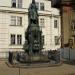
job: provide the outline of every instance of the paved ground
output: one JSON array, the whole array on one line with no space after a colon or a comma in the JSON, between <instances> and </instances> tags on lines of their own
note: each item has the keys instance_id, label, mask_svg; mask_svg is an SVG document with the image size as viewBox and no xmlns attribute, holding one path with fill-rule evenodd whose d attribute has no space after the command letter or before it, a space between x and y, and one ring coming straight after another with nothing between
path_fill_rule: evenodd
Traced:
<instances>
[{"instance_id":1,"label":"paved ground","mask_svg":"<svg viewBox=\"0 0 75 75\"><path fill-rule=\"evenodd\" d=\"M7 66L5 62L7 61L1 61L0 59L0 75L75 75L75 65L67 64L64 63L63 65L54 67L50 67L38 68L19 68L21 69L17 68L11 68ZM20 69L20 74L19 72Z\"/></svg>"}]
</instances>

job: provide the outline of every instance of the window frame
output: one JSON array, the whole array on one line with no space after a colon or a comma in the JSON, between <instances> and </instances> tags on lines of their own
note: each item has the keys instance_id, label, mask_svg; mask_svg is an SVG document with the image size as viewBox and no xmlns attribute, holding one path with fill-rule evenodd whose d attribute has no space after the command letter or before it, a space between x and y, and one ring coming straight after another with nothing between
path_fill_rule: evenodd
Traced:
<instances>
[{"instance_id":1,"label":"window frame","mask_svg":"<svg viewBox=\"0 0 75 75\"><path fill-rule=\"evenodd\" d=\"M16 26L16 16L11 16L11 24L12 26Z\"/></svg>"},{"instance_id":2,"label":"window frame","mask_svg":"<svg viewBox=\"0 0 75 75\"><path fill-rule=\"evenodd\" d=\"M18 16L11 16L11 26L22 26L22 17Z\"/></svg>"},{"instance_id":3,"label":"window frame","mask_svg":"<svg viewBox=\"0 0 75 75\"><path fill-rule=\"evenodd\" d=\"M44 18L40 18L40 23L39 23L41 28L45 28L45 19Z\"/></svg>"},{"instance_id":4,"label":"window frame","mask_svg":"<svg viewBox=\"0 0 75 75\"><path fill-rule=\"evenodd\" d=\"M22 26L22 17L17 16L17 26Z\"/></svg>"},{"instance_id":5,"label":"window frame","mask_svg":"<svg viewBox=\"0 0 75 75\"><path fill-rule=\"evenodd\" d=\"M40 3L40 10L43 11L45 10L45 6L44 3Z\"/></svg>"},{"instance_id":6,"label":"window frame","mask_svg":"<svg viewBox=\"0 0 75 75\"><path fill-rule=\"evenodd\" d=\"M10 45L22 45L22 34L10 34Z\"/></svg>"},{"instance_id":7,"label":"window frame","mask_svg":"<svg viewBox=\"0 0 75 75\"><path fill-rule=\"evenodd\" d=\"M22 8L22 0L11 0L11 7L14 8ZM12 5L15 4L15 6Z\"/></svg>"},{"instance_id":8,"label":"window frame","mask_svg":"<svg viewBox=\"0 0 75 75\"><path fill-rule=\"evenodd\" d=\"M23 35L19 34L17 36L17 45L21 45L22 43L22 36Z\"/></svg>"},{"instance_id":9,"label":"window frame","mask_svg":"<svg viewBox=\"0 0 75 75\"><path fill-rule=\"evenodd\" d=\"M11 45L15 45L16 43L16 35L15 34L11 34L10 41L11 39L10 43Z\"/></svg>"},{"instance_id":10,"label":"window frame","mask_svg":"<svg viewBox=\"0 0 75 75\"><path fill-rule=\"evenodd\" d=\"M11 1L12 6L10 6L16 8L16 0L11 0ZM15 6L12 5L15 4Z\"/></svg>"},{"instance_id":11,"label":"window frame","mask_svg":"<svg viewBox=\"0 0 75 75\"><path fill-rule=\"evenodd\" d=\"M58 20L56 19L54 19L54 28L58 28Z\"/></svg>"},{"instance_id":12,"label":"window frame","mask_svg":"<svg viewBox=\"0 0 75 75\"><path fill-rule=\"evenodd\" d=\"M22 8L22 0L18 0L17 6L18 8Z\"/></svg>"},{"instance_id":13,"label":"window frame","mask_svg":"<svg viewBox=\"0 0 75 75\"><path fill-rule=\"evenodd\" d=\"M58 38L60 38L58 36L54 36L55 45L59 45L60 43Z\"/></svg>"}]
</instances>

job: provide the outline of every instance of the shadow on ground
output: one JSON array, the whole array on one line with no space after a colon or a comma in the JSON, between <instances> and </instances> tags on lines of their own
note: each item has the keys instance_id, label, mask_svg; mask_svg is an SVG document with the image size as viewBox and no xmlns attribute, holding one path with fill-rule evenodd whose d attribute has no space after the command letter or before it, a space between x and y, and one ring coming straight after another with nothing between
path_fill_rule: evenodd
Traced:
<instances>
[{"instance_id":1,"label":"shadow on ground","mask_svg":"<svg viewBox=\"0 0 75 75\"><path fill-rule=\"evenodd\" d=\"M70 75L75 75L75 73L70 73L72 74L67 74Z\"/></svg>"},{"instance_id":2,"label":"shadow on ground","mask_svg":"<svg viewBox=\"0 0 75 75\"><path fill-rule=\"evenodd\" d=\"M75 60L73 61L63 61L63 63L71 65L75 65ZM75 75L75 74L74 73L74 75Z\"/></svg>"}]
</instances>

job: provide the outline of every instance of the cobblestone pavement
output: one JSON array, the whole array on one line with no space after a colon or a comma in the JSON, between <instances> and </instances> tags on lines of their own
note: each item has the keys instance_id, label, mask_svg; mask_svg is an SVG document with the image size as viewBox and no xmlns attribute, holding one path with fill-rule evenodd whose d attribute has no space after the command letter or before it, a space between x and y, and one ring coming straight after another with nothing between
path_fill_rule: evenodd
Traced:
<instances>
[{"instance_id":1,"label":"cobblestone pavement","mask_svg":"<svg viewBox=\"0 0 75 75\"><path fill-rule=\"evenodd\" d=\"M62 64L61 66L50 67L36 68L19 68L21 69L17 68L8 67L6 63L5 62L7 61L1 60L0 61L0 75L75 75L75 65L66 64Z\"/></svg>"}]
</instances>

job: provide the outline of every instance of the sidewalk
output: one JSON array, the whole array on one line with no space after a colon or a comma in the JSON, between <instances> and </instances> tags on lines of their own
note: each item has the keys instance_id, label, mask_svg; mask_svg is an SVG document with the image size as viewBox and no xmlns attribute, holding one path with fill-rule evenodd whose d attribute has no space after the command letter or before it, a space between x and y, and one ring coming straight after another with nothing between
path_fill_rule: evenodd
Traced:
<instances>
[{"instance_id":1,"label":"sidewalk","mask_svg":"<svg viewBox=\"0 0 75 75\"><path fill-rule=\"evenodd\" d=\"M14 68L8 67L6 63L5 62L7 61L3 60L0 60L0 75L75 75L75 65L66 64L60 65L62 66L50 67L36 68Z\"/></svg>"}]
</instances>

